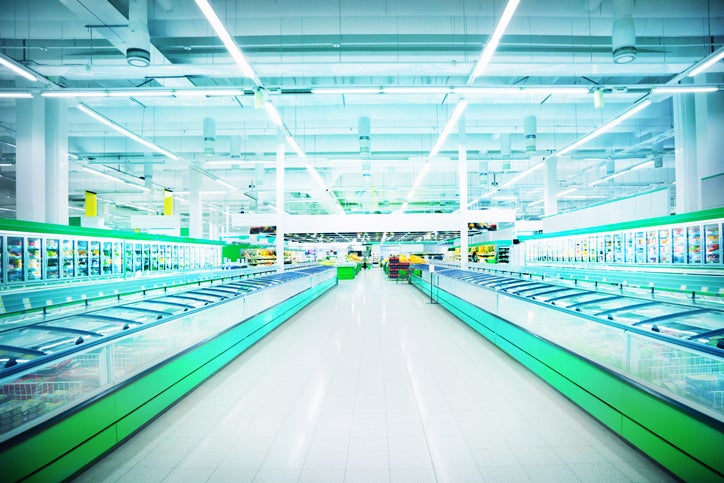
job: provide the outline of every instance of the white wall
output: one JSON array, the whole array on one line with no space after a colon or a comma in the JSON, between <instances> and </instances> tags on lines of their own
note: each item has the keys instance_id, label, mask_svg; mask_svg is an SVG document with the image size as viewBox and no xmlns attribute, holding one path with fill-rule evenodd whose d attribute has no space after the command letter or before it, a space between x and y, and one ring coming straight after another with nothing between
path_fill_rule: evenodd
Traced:
<instances>
[{"instance_id":1,"label":"white wall","mask_svg":"<svg viewBox=\"0 0 724 483\"><path fill-rule=\"evenodd\" d=\"M550 233L638 220L670 215L669 202L669 193L667 189L657 191L571 212L559 214L543 219L543 233Z\"/></svg>"}]
</instances>

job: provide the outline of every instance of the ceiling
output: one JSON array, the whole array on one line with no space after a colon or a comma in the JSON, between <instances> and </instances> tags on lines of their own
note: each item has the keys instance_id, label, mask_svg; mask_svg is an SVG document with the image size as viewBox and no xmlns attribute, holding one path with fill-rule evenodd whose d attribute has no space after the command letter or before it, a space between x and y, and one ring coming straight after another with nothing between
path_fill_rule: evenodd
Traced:
<instances>
[{"instance_id":1,"label":"ceiling","mask_svg":"<svg viewBox=\"0 0 724 483\"><path fill-rule=\"evenodd\" d=\"M262 104L271 101L305 158L286 144L284 210L289 214L448 213L461 209L458 144L465 146L467 208L498 207L515 209L518 219L536 220L544 215L544 169L514 178L647 98L653 103L601 136L557 157L557 210L566 211L671 185L675 181L673 119L670 96L651 94L651 87L692 80L681 75L724 44L724 3L714 0L522 0L484 72L473 80L470 74L505 9L506 1L460 0L282 0L259 2L212 0L211 5L259 78L256 83L242 72L194 1L148 0L147 19L151 60L147 68L128 65L125 50L136 43L129 29L129 0L2 0L0 11L0 51L46 79L30 85L0 66L0 89L31 88L36 92L82 89L87 93L68 99L69 153L69 215L80 215L85 189L98 193L107 227L128 229L131 215L163 212L163 188L174 191L175 210L187 224L191 184L200 179L206 235L209 223L223 225L227 213L274 213L276 204L277 127ZM16 99L0 99L0 217L14 217L15 135ZM626 17L626 3L633 5L636 60L617 64L612 57L613 17ZM78 102L178 156L178 161L154 152L75 108ZM460 99L468 102L463 117L464 137L454 128L435 156L429 154ZM702 76L708 84L722 85L723 61ZM360 139L360 121L369 118L369 155ZM535 116L534 145L527 146L525 118ZM214 119L215 126L214 141L204 140L204 118ZM464 87L512 87L517 90L468 90ZM88 89L103 92L102 98L88 95ZM600 89L603 107L593 105ZM234 92L213 92L208 89L238 89ZM594 182L615 173L621 174L603 182Z\"/></svg>"}]
</instances>

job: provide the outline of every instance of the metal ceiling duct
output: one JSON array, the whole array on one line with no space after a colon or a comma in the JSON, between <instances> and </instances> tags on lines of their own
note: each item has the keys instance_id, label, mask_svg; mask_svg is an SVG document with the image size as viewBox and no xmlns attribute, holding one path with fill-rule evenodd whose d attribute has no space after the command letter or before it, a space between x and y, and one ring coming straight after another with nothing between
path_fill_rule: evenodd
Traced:
<instances>
[{"instance_id":1,"label":"metal ceiling duct","mask_svg":"<svg viewBox=\"0 0 724 483\"><path fill-rule=\"evenodd\" d=\"M633 15L634 4L633 0L613 0L613 17L614 15L612 30L612 55L614 63L629 63L636 60L637 54L635 29L632 15Z\"/></svg>"},{"instance_id":2,"label":"metal ceiling duct","mask_svg":"<svg viewBox=\"0 0 724 483\"><path fill-rule=\"evenodd\" d=\"M203 134L204 150L204 154L209 155L213 155L215 152L216 130L216 124L214 119L208 117L203 119Z\"/></svg>"},{"instance_id":3,"label":"metal ceiling duct","mask_svg":"<svg viewBox=\"0 0 724 483\"><path fill-rule=\"evenodd\" d=\"M358 132L359 138L360 156L364 158L365 157L369 157L370 153L370 137L371 127L370 120L367 116L363 116L358 119Z\"/></svg>"},{"instance_id":4,"label":"metal ceiling duct","mask_svg":"<svg viewBox=\"0 0 724 483\"><path fill-rule=\"evenodd\" d=\"M536 116L530 115L524 118L524 131L526 150L528 153L536 151L536 139L537 121Z\"/></svg>"},{"instance_id":5,"label":"metal ceiling duct","mask_svg":"<svg viewBox=\"0 0 724 483\"><path fill-rule=\"evenodd\" d=\"M237 135L230 135L230 157L233 159L237 159L241 158L241 136Z\"/></svg>"},{"instance_id":6,"label":"metal ceiling duct","mask_svg":"<svg viewBox=\"0 0 724 483\"><path fill-rule=\"evenodd\" d=\"M127 41L126 59L128 64L139 67L147 67L150 63L150 35L148 29L148 7L147 0L130 0L129 5L129 19Z\"/></svg>"}]
</instances>

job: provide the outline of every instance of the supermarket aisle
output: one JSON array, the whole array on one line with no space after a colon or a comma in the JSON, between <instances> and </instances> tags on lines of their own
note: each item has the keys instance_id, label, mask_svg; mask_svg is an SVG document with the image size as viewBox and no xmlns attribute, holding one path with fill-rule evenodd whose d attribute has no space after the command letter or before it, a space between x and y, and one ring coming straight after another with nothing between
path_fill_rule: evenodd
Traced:
<instances>
[{"instance_id":1,"label":"supermarket aisle","mask_svg":"<svg viewBox=\"0 0 724 483\"><path fill-rule=\"evenodd\" d=\"M80 476L79 482L117 481L135 483L146 481L320 482L531 481L670 481L669 476L542 382L410 285L388 281L377 268L361 272L355 280L345 281L290 320L134 437Z\"/></svg>"}]
</instances>

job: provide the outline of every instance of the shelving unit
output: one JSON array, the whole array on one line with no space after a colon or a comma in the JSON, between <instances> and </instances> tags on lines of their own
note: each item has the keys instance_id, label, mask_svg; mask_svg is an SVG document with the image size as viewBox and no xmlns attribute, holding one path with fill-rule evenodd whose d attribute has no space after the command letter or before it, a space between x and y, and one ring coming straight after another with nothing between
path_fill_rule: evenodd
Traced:
<instances>
[{"instance_id":1,"label":"shelving unit","mask_svg":"<svg viewBox=\"0 0 724 483\"><path fill-rule=\"evenodd\" d=\"M409 274L409 263L405 262L400 262L399 257L395 256L394 258L392 255L389 259L388 270L388 274L389 278L394 279L399 278L400 274L400 270L407 270Z\"/></svg>"}]
</instances>

